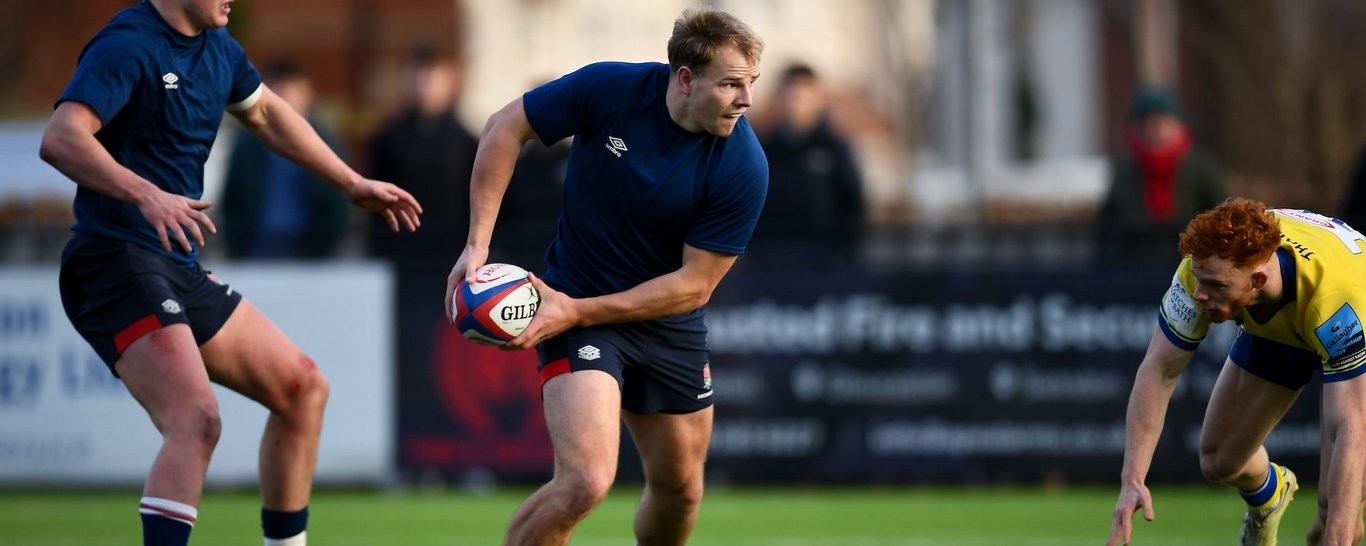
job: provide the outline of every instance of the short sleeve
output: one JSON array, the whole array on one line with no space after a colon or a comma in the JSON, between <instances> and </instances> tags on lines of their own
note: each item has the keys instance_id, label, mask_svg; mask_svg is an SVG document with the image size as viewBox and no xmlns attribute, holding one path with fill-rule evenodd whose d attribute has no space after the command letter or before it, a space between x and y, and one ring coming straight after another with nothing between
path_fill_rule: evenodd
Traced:
<instances>
[{"instance_id":1,"label":"short sleeve","mask_svg":"<svg viewBox=\"0 0 1366 546\"><path fill-rule=\"evenodd\" d=\"M700 216L688 230L685 241L689 246L721 253L736 255L743 254L753 233L766 198L768 183L768 171L767 162L761 148L756 143L740 168L736 169L730 176L714 181L708 190Z\"/></svg>"},{"instance_id":2,"label":"short sleeve","mask_svg":"<svg viewBox=\"0 0 1366 546\"><path fill-rule=\"evenodd\" d=\"M68 101L82 102L92 108L104 126L108 124L130 100L139 78L143 72L144 56L138 53L143 49L133 41L116 35L98 35L90 42L80 56L76 70L56 104Z\"/></svg>"},{"instance_id":3,"label":"short sleeve","mask_svg":"<svg viewBox=\"0 0 1366 546\"><path fill-rule=\"evenodd\" d=\"M227 109L233 111L242 111L250 108L262 94L262 79L258 70L248 58L245 51L237 41L229 36L224 29L218 29L227 40L231 66L233 67L233 74L231 86L228 97Z\"/></svg>"},{"instance_id":4,"label":"short sleeve","mask_svg":"<svg viewBox=\"0 0 1366 546\"><path fill-rule=\"evenodd\" d=\"M1323 378L1324 383L1351 379L1366 372L1366 342L1363 338L1363 329L1358 310L1366 309L1366 298L1357 297L1347 298L1329 298L1323 293L1323 303L1327 305L1313 304L1306 310L1305 323L1313 328L1312 336L1314 348L1319 354L1323 363Z\"/></svg>"},{"instance_id":5,"label":"short sleeve","mask_svg":"<svg viewBox=\"0 0 1366 546\"><path fill-rule=\"evenodd\" d=\"M1190 268L1190 260L1188 256L1182 262L1173 276L1171 284L1162 299L1159 311L1158 326L1168 340L1181 349L1194 351L1207 335L1210 323L1194 300L1194 290L1195 280Z\"/></svg>"},{"instance_id":6,"label":"short sleeve","mask_svg":"<svg viewBox=\"0 0 1366 546\"><path fill-rule=\"evenodd\" d=\"M588 66L532 89L523 95L523 106L529 123L542 142L548 146L568 137L585 132L587 120L596 119L597 111L593 98L595 85L604 79L595 75L602 67L598 64Z\"/></svg>"}]
</instances>

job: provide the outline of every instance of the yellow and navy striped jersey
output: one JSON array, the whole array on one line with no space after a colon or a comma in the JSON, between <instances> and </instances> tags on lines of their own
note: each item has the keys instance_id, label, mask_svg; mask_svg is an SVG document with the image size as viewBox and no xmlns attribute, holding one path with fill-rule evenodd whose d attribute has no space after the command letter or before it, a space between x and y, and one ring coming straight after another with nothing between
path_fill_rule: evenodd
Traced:
<instances>
[{"instance_id":1,"label":"yellow and navy striped jersey","mask_svg":"<svg viewBox=\"0 0 1366 546\"><path fill-rule=\"evenodd\" d=\"M1259 323L1244 310L1236 319L1247 334L1318 353L1323 366L1323 382L1344 380L1366 373L1366 342L1359 313L1366 309L1366 237L1341 221L1303 210L1274 209L1282 234L1281 244L1277 252L1284 281L1284 306L1269 319ZM1158 325L1168 339L1183 349L1194 350L1207 334L1210 322L1194 299L1196 280L1191 270L1190 256L1186 256L1180 264L1162 301Z\"/></svg>"}]
</instances>

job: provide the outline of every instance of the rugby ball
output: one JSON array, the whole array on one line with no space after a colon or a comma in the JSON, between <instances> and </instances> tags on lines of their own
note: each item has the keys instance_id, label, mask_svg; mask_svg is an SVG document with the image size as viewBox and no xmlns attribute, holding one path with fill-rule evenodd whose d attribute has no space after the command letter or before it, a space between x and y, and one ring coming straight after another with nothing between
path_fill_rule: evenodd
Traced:
<instances>
[{"instance_id":1,"label":"rugby ball","mask_svg":"<svg viewBox=\"0 0 1366 546\"><path fill-rule=\"evenodd\" d=\"M518 266L500 263L491 263L478 268L473 282L460 281L453 297L452 308L456 327L466 338L482 344L497 346L502 346L522 332L532 320L539 303L539 295L529 279L526 271Z\"/></svg>"}]
</instances>

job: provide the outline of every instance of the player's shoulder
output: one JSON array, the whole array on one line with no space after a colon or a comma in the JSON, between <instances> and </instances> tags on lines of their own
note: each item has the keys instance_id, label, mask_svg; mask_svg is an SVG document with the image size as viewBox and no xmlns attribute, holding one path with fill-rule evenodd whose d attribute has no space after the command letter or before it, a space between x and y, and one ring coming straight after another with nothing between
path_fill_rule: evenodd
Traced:
<instances>
[{"instance_id":1,"label":"player's shoulder","mask_svg":"<svg viewBox=\"0 0 1366 546\"><path fill-rule=\"evenodd\" d=\"M579 69L576 73L613 78L633 78L642 80L658 76L661 71L667 73L667 64L655 62L633 62L611 61L601 61L588 64Z\"/></svg>"},{"instance_id":2,"label":"player's shoulder","mask_svg":"<svg viewBox=\"0 0 1366 546\"><path fill-rule=\"evenodd\" d=\"M162 30L160 21L149 3L143 3L120 11L99 31L94 35L86 46L83 54L96 50L101 50L116 54L121 57L135 57L151 52L156 38Z\"/></svg>"},{"instance_id":3,"label":"player's shoulder","mask_svg":"<svg viewBox=\"0 0 1366 546\"><path fill-rule=\"evenodd\" d=\"M767 159L761 143L746 116L740 116L732 133L727 139L728 145L734 144L738 149L741 158L748 163L762 164L766 171L767 165Z\"/></svg>"},{"instance_id":4,"label":"player's shoulder","mask_svg":"<svg viewBox=\"0 0 1366 546\"><path fill-rule=\"evenodd\" d=\"M721 160L715 164L713 172L723 178L738 179L747 179L760 186L766 186L769 175L768 162L764 151L746 118L742 116L738 121L732 133L723 139L724 145Z\"/></svg>"},{"instance_id":5,"label":"player's shoulder","mask_svg":"<svg viewBox=\"0 0 1366 546\"><path fill-rule=\"evenodd\" d=\"M668 65L660 63L635 63L612 61L603 61L586 65L572 73L565 80L572 85L593 88L595 92L607 95L614 95L623 99L656 97L661 95L667 84Z\"/></svg>"},{"instance_id":6,"label":"player's shoulder","mask_svg":"<svg viewBox=\"0 0 1366 546\"><path fill-rule=\"evenodd\" d=\"M1182 258L1175 269L1171 278L1169 291L1178 291L1183 292L1188 296L1193 296L1196 286L1196 280L1191 267L1191 257L1187 255Z\"/></svg>"},{"instance_id":7,"label":"player's shoulder","mask_svg":"<svg viewBox=\"0 0 1366 546\"><path fill-rule=\"evenodd\" d=\"M243 48L235 38L230 34L226 28L219 28L210 30L205 33L206 38L212 45L222 48L227 48L233 50L242 50Z\"/></svg>"}]
</instances>

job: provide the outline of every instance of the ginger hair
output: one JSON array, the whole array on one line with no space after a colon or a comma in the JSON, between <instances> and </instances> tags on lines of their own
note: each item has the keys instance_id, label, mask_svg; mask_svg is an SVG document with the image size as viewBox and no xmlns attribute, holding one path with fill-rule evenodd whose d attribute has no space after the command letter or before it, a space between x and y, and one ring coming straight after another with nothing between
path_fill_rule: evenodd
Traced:
<instances>
[{"instance_id":1,"label":"ginger hair","mask_svg":"<svg viewBox=\"0 0 1366 546\"><path fill-rule=\"evenodd\" d=\"M1197 258L1207 258L1213 256L1228 260L1235 266L1241 268L1267 260L1280 244L1281 232L1279 224L1264 203L1242 198L1233 198L1225 201L1213 209L1200 214L1191 220L1179 238L1179 249L1182 254Z\"/></svg>"}]
</instances>

